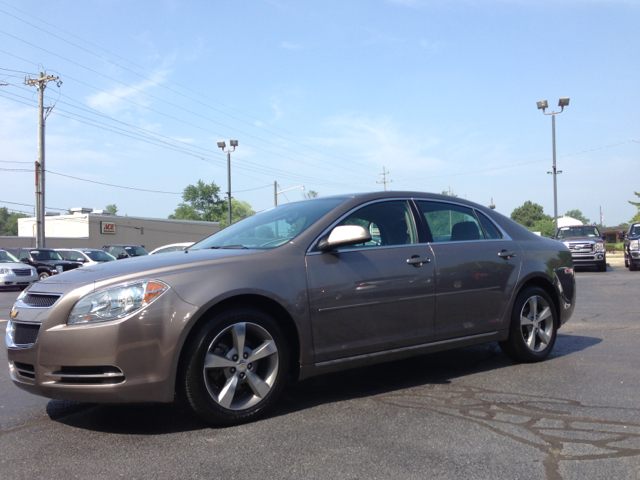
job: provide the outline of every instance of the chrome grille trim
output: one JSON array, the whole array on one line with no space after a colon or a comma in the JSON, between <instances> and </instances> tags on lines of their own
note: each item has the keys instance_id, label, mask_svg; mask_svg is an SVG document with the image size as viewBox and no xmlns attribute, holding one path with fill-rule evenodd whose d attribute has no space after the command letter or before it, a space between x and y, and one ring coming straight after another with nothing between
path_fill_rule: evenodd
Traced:
<instances>
[{"instance_id":1,"label":"chrome grille trim","mask_svg":"<svg viewBox=\"0 0 640 480\"><path fill-rule=\"evenodd\" d=\"M17 276L31 276L31 269L12 269L12 272Z\"/></svg>"},{"instance_id":2,"label":"chrome grille trim","mask_svg":"<svg viewBox=\"0 0 640 480\"><path fill-rule=\"evenodd\" d=\"M55 294L33 293L29 292L20 300L16 302L18 307L35 308L49 308L53 306L59 299L63 295L59 294Z\"/></svg>"}]
</instances>

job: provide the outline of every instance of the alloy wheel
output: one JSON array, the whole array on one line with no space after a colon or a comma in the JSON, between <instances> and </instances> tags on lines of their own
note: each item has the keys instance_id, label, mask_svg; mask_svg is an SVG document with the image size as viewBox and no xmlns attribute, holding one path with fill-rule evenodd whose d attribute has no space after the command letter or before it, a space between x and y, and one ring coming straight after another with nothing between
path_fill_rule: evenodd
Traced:
<instances>
[{"instance_id":1,"label":"alloy wheel","mask_svg":"<svg viewBox=\"0 0 640 480\"><path fill-rule=\"evenodd\" d=\"M520 316L520 330L527 348L533 352L538 352L543 351L547 347L553 336L554 322L551 307L543 297L536 295L531 297L524 303Z\"/></svg>"},{"instance_id":2,"label":"alloy wheel","mask_svg":"<svg viewBox=\"0 0 640 480\"><path fill-rule=\"evenodd\" d=\"M217 335L208 347L204 362L203 373L206 387L213 400L222 407L231 410L242 410L252 407L264 399L271 390L277 380L279 356L276 342L266 329L253 323L244 322L231 325Z\"/></svg>"}]
</instances>

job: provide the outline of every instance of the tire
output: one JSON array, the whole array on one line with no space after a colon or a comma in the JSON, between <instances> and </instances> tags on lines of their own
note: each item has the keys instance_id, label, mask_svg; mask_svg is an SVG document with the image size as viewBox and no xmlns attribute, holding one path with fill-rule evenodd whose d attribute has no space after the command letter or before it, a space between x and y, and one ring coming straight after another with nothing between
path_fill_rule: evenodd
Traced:
<instances>
[{"instance_id":1,"label":"tire","mask_svg":"<svg viewBox=\"0 0 640 480\"><path fill-rule=\"evenodd\" d=\"M49 275L47 272L43 272L39 274L39 280L43 280L50 277L50 273Z\"/></svg>"},{"instance_id":2,"label":"tire","mask_svg":"<svg viewBox=\"0 0 640 480\"><path fill-rule=\"evenodd\" d=\"M539 362L547 358L556 342L558 319L553 301L545 291L538 287L528 287L519 293L514 305L511 317L509 336L507 340L499 343L501 350L514 360L528 363ZM535 313L536 320L532 319Z\"/></svg>"},{"instance_id":3,"label":"tire","mask_svg":"<svg viewBox=\"0 0 640 480\"><path fill-rule=\"evenodd\" d=\"M626 255L625 254L624 260L625 268L628 268L629 266L629 261Z\"/></svg>"},{"instance_id":4,"label":"tire","mask_svg":"<svg viewBox=\"0 0 640 480\"><path fill-rule=\"evenodd\" d=\"M637 270L637 266L633 261L632 259L629 259L629 263L628 267L630 271L635 271Z\"/></svg>"},{"instance_id":5,"label":"tire","mask_svg":"<svg viewBox=\"0 0 640 480\"><path fill-rule=\"evenodd\" d=\"M607 267L606 260L604 260L598 264L597 267L598 271L601 272L606 272Z\"/></svg>"},{"instance_id":6,"label":"tire","mask_svg":"<svg viewBox=\"0 0 640 480\"><path fill-rule=\"evenodd\" d=\"M277 400L288 378L289 368L289 347L281 329L272 317L261 311L245 308L238 308L219 314L206 323L187 344L183 353L178 379L178 395L196 415L206 422L217 425L235 425L252 421L263 415ZM244 354L238 355L238 350L242 350Z\"/></svg>"}]
</instances>

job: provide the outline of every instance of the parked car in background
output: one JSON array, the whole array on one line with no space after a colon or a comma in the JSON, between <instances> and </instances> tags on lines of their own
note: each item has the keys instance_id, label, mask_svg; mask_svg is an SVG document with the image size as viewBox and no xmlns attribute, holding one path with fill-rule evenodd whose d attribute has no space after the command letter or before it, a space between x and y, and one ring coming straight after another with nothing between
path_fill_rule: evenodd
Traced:
<instances>
[{"instance_id":1,"label":"parked car in background","mask_svg":"<svg viewBox=\"0 0 640 480\"><path fill-rule=\"evenodd\" d=\"M34 267L37 271L40 280L80 267L83 264L76 262L65 261L58 252L52 249L22 248L7 248L6 250L13 254L21 262Z\"/></svg>"},{"instance_id":2,"label":"parked car in background","mask_svg":"<svg viewBox=\"0 0 640 480\"><path fill-rule=\"evenodd\" d=\"M287 381L454 348L497 341L505 353L520 362L542 362L553 349L557 333L573 314L576 296L573 260L565 244L539 236L489 208L456 197L412 192L381 192L318 198L279 206L248 217L193 245L181 255L153 255L122 262L107 262L92 268L66 273L64 283L52 278L35 284L18 298L12 310L14 319L7 324L8 363L12 381L20 388L47 398L94 403L140 403L173 402L176 396L207 422L229 425L255 420L273 405Z\"/></svg>"},{"instance_id":3,"label":"parked car in background","mask_svg":"<svg viewBox=\"0 0 640 480\"><path fill-rule=\"evenodd\" d=\"M36 269L30 266L24 265L14 256L10 253L4 250L0 250L0 289L19 288L25 288L39 279Z\"/></svg>"},{"instance_id":4,"label":"parked car in background","mask_svg":"<svg viewBox=\"0 0 640 480\"><path fill-rule=\"evenodd\" d=\"M640 265L640 249L639 245L640 241L640 222L637 222L630 225L627 233L624 238L624 254L625 266L629 268L632 271L636 271Z\"/></svg>"},{"instance_id":5,"label":"parked car in background","mask_svg":"<svg viewBox=\"0 0 640 480\"><path fill-rule=\"evenodd\" d=\"M148 255L149 254L147 250L140 246L134 245L103 245L102 250L112 255L118 260L128 258Z\"/></svg>"},{"instance_id":6,"label":"parked car in background","mask_svg":"<svg viewBox=\"0 0 640 480\"><path fill-rule=\"evenodd\" d=\"M184 242L182 243L178 243L166 245L158 248L150 252L150 255L164 253L168 253L176 251L183 251L187 248L193 245L196 242Z\"/></svg>"},{"instance_id":7,"label":"parked car in background","mask_svg":"<svg viewBox=\"0 0 640 480\"><path fill-rule=\"evenodd\" d=\"M567 226L559 228L556 234L555 238L565 244L571 252L575 267L585 267L590 266L595 267L601 272L606 272L606 252L604 240L607 236L602 234L596 225L578 225L574 226Z\"/></svg>"},{"instance_id":8,"label":"parked car in background","mask_svg":"<svg viewBox=\"0 0 640 480\"><path fill-rule=\"evenodd\" d=\"M78 262L85 266L94 265L105 262L117 260L114 256L99 249L55 249L61 255L64 260Z\"/></svg>"}]
</instances>

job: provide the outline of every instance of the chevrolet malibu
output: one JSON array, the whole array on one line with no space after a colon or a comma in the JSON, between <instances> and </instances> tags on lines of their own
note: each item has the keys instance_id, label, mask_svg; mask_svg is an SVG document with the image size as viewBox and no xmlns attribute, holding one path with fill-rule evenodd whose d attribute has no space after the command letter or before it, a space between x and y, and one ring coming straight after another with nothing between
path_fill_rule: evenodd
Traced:
<instances>
[{"instance_id":1,"label":"chevrolet malibu","mask_svg":"<svg viewBox=\"0 0 640 480\"><path fill-rule=\"evenodd\" d=\"M31 393L57 399L101 403L184 402L202 419L213 424L238 424L258 418L273 405L288 379L300 380L325 373L497 340L503 352L520 362L543 361L552 351L558 330L573 314L576 294L572 258L565 244L537 236L496 212L466 200L416 192L385 192L319 198L280 206L241 221L178 253L133 258L125 262L110 262L71 271L36 283L17 298L6 331L10 375L17 386Z\"/></svg>"}]
</instances>

